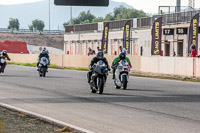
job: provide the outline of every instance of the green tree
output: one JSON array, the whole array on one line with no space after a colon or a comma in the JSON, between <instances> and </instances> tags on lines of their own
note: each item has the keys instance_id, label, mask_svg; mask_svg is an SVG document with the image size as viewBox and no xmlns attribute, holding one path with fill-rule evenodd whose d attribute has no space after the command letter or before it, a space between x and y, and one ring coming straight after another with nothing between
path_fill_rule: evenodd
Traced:
<instances>
[{"instance_id":1,"label":"green tree","mask_svg":"<svg viewBox=\"0 0 200 133\"><path fill-rule=\"evenodd\" d=\"M8 29L10 29L13 34L14 29L15 30L17 30L18 32L20 24L19 23L18 19L10 18L9 21Z\"/></svg>"},{"instance_id":2,"label":"green tree","mask_svg":"<svg viewBox=\"0 0 200 133\"><path fill-rule=\"evenodd\" d=\"M124 6L121 6L114 8L114 16L113 14L114 20L128 19L132 18L147 17L147 14L145 13L141 10L139 10L131 8L125 8Z\"/></svg>"},{"instance_id":3,"label":"green tree","mask_svg":"<svg viewBox=\"0 0 200 133\"><path fill-rule=\"evenodd\" d=\"M92 23L101 22L105 21L104 20L104 18L102 17L98 17L94 19L93 19Z\"/></svg>"},{"instance_id":4,"label":"green tree","mask_svg":"<svg viewBox=\"0 0 200 133\"><path fill-rule=\"evenodd\" d=\"M29 30L34 31L39 31L40 33L41 34L45 26L44 22L41 20L35 19L37 20L33 20L32 23L32 25L29 25Z\"/></svg>"},{"instance_id":5,"label":"green tree","mask_svg":"<svg viewBox=\"0 0 200 133\"><path fill-rule=\"evenodd\" d=\"M142 17L147 17L148 15L144 12L142 10L138 10L131 8L127 8L123 6L119 6L119 7L114 8L113 12L106 15L105 18L101 17L96 17L92 14L91 13L89 10L86 12L84 11L80 13L78 17L74 18L72 21L73 24L78 24L91 23L98 22L109 21L125 19L135 18ZM62 25L69 25L70 23L70 21L67 22Z\"/></svg>"},{"instance_id":6,"label":"green tree","mask_svg":"<svg viewBox=\"0 0 200 133\"><path fill-rule=\"evenodd\" d=\"M92 23L93 21L96 17L92 14L91 13L89 10L86 12L84 11L80 12L79 16L75 18L72 19L72 24L81 24L88 23ZM71 24L70 21L68 21L63 24L63 25L67 25Z\"/></svg>"},{"instance_id":7,"label":"green tree","mask_svg":"<svg viewBox=\"0 0 200 133\"><path fill-rule=\"evenodd\" d=\"M108 13L110 14L107 14L104 20L105 21L110 21L115 20L112 14L113 13Z\"/></svg>"}]
</instances>

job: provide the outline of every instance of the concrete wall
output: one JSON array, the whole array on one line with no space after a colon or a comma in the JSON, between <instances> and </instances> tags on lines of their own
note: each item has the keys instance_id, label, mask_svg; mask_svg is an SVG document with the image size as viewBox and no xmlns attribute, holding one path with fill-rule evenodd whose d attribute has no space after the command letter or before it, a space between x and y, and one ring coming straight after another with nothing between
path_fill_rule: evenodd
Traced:
<instances>
[{"instance_id":1,"label":"concrete wall","mask_svg":"<svg viewBox=\"0 0 200 133\"><path fill-rule=\"evenodd\" d=\"M184 76L195 76L200 77L200 59L196 58L178 57L165 57L155 56L151 57L137 56L129 56L131 62L133 67L132 70L133 71L150 73L161 74L177 75ZM64 67L87 67L94 56L76 55L60 55L50 54L51 62L53 64ZM12 62L26 63L30 63L37 62L38 56L38 54L9 54L9 55L12 60ZM116 56L109 56L105 55L110 65L112 64L112 62Z\"/></svg>"}]
</instances>

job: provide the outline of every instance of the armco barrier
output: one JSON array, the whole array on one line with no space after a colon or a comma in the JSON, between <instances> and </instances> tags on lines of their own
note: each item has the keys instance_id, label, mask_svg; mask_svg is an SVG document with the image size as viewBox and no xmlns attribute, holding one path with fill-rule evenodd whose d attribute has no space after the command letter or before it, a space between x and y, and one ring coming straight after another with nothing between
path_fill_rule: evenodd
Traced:
<instances>
[{"instance_id":1,"label":"armco barrier","mask_svg":"<svg viewBox=\"0 0 200 133\"><path fill-rule=\"evenodd\" d=\"M131 62L133 67L131 71L143 72L159 74L166 74L173 75L188 76L192 77L193 76L200 77L200 59L198 58L192 59L194 58L184 57L163 57L155 56L153 57L129 56ZM55 64L62 67L87 67L94 56L73 55L62 55L50 54L51 62L53 64ZM9 54L12 60L12 62L27 63L32 63L37 62L38 56L40 54ZM109 65L112 65L112 62L116 56L106 56L107 59L109 63Z\"/></svg>"}]
</instances>

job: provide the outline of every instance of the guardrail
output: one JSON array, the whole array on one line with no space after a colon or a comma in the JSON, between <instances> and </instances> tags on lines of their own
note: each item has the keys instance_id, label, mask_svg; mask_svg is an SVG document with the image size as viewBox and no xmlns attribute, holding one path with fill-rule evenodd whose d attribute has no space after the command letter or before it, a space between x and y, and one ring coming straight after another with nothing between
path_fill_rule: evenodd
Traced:
<instances>
[{"instance_id":1,"label":"guardrail","mask_svg":"<svg viewBox=\"0 0 200 133\"><path fill-rule=\"evenodd\" d=\"M22 34L39 34L39 32L37 31L31 31L28 29L20 29L17 31L13 31L13 33ZM43 30L42 34L53 34L51 35L56 34L64 34L65 32L66 31L58 30ZM0 33L11 33L11 30L10 30L6 28L0 28Z\"/></svg>"}]
</instances>

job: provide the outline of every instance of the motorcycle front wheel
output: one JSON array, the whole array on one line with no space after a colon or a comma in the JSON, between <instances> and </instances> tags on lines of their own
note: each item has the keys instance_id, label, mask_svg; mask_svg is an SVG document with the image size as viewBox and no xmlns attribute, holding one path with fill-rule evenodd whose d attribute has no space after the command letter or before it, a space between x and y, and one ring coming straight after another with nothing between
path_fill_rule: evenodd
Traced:
<instances>
[{"instance_id":1,"label":"motorcycle front wheel","mask_svg":"<svg viewBox=\"0 0 200 133\"><path fill-rule=\"evenodd\" d=\"M122 85L124 90L128 89L127 88L127 81L128 83L127 76L125 75L123 75L122 80Z\"/></svg>"},{"instance_id":2,"label":"motorcycle front wheel","mask_svg":"<svg viewBox=\"0 0 200 133\"><path fill-rule=\"evenodd\" d=\"M98 88L99 92L97 93L102 94L104 89L104 84L105 82L103 78L99 78L98 80L99 80Z\"/></svg>"}]
</instances>

